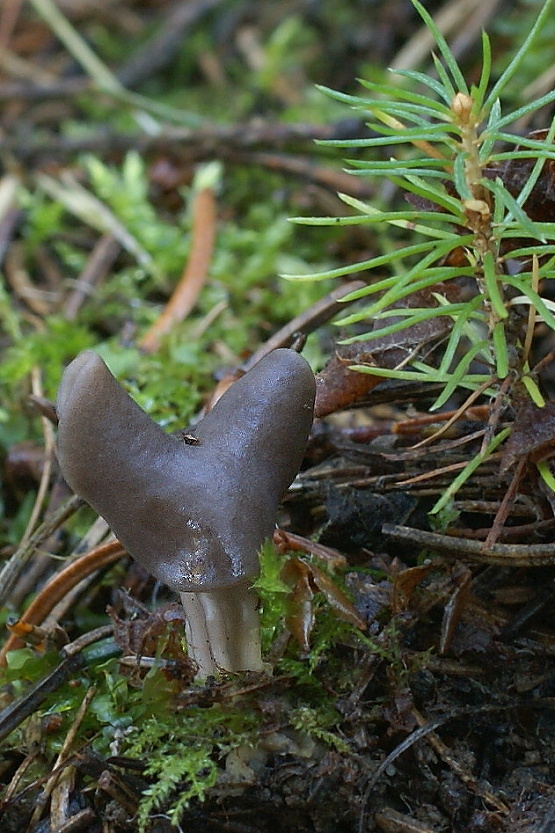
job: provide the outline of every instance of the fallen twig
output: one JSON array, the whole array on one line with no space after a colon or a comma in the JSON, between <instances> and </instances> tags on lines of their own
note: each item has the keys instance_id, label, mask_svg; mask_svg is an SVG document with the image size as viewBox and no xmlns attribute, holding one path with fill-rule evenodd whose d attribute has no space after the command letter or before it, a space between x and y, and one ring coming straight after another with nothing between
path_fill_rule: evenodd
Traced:
<instances>
[{"instance_id":1,"label":"fallen twig","mask_svg":"<svg viewBox=\"0 0 555 833\"><path fill-rule=\"evenodd\" d=\"M189 257L182 276L159 318L154 323L139 342L140 348L150 354L159 348L162 337L170 332L173 326L184 319L194 306L205 282L214 246L216 225L216 204L215 189L221 166L216 164L204 167L197 178L197 192L194 202L194 213Z\"/></svg>"},{"instance_id":2,"label":"fallen twig","mask_svg":"<svg viewBox=\"0 0 555 833\"><path fill-rule=\"evenodd\" d=\"M64 596L68 592L86 577L100 569L113 563L123 556L125 551L119 541L115 540L91 550L68 565L52 578L39 592L29 606L18 620L17 626L40 625L53 608ZM21 646L21 641L16 631L10 635L0 651L0 667L5 665L8 652Z\"/></svg>"},{"instance_id":3,"label":"fallen twig","mask_svg":"<svg viewBox=\"0 0 555 833\"><path fill-rule=\"evenodd\" d=\"M41 543L45 540L69 518L84 502L77 496L73 496L41 524L30 538L20 546L6 563L0 573L0 607L6 603L13 587L29 560Z\"/></svg>"},{"instance_id":4,"label":"fallen twig","mask_svg":"<svg viewBox=\"0 0 555 833\"><path fill-rule=\"evenodd\" d=\"M112 641L108 643L101 643L96 650L92 648L93 644L104 640L112 634L113 630L111 625L98 628L88 633L62 648L60 652L62 660L52 671L16 700L0 712L0 743L28 717L34 713L44 701L49 694L55 691L78 670L83 667L89 662L104 661L118 654L119 650Z\"/></svg>"},{"instance_id":5,"label":"fallen twig","mask_svg":"<svg viewBox=\"0 0 555 833\"><path fill-rule=\"evenodd\" d=\"M346 306L342 301L344 297L365 285L362 280L355 280L336 288L286 324L272 336L243 363L242 369L246 372L255 365L266 355L275 349L282 347L289 347L299 334L307 335L323 325Z\"/></svg>"},{"instance_id":6,"label":"fallen twig","mask_svg":"<svg viewBox=\"0 0 555 833\"><path fill-rule=\"evenodd\" d=\"M554 543L540 544L505 544L497 543L487 548L484 542L473 539L459 537L416 529L398 525L384 524L382 528L382 533L395 539L408 541L421 548L436 550L452 557L465 558L475 563L492 564L508 567L538 567L555 564L555 547Z\"/></svg>"}]
</instances>

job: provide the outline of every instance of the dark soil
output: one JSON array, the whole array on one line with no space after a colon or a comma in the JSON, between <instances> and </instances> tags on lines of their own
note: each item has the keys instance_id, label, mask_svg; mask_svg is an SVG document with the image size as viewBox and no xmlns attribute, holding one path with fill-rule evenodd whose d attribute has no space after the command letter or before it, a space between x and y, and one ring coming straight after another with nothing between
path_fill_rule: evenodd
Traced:
<instances>
[{"instance_id":1,"label":"dark soil","mask_svg":"<svg viewBox=\"0 0 555 833\"><path fill-rule=\"evenodd\" d=\"M251 708L264 715L257 760L245 756L240 775L232 775L229 757L218 760L220 778L202 802L192 801L177 826L170 823L164 806L151 822L150 833L375 833L550 833L555 827L555 632L553 624L555 522L550 500L532 470L524 473L497 541L506 548L503 564L486 541L510 483L494 457L457 495L458 516L449 529L451 546L435 548L426 513L453 476L435 469L459 465L477 451L480 441L470 436L487 427L488 411L477 411L435 444L409 451L431 433L425 418L433 393L385 384L351 407L316 421L303 469L286 498L280 522L285 531L317 540L345 558L344 580L373 645L351 638L331 645L314 670L314 679L333 705L341 748L307 736L289 725L290 698L302 703L303 686L286 673L232 682ZM83 34L93 39L95 27L116 29L122 52L112 58L112 70L129 89L152 96L179 83L183 71L193 91L229 71L238 90L254 88L255 41L265 42L278 25L297 15L310 43L288 75L277 73L281 84L257 90L240 119L178 139L125 133L93 122L91 101L98 93L27 3L5 2L0 11L0 42L35 68L30 78L11 76L7 63L0 69L4 168L28 177L38 172L82 171L79 152L88 150L116 164L128 149L138 148L152 166L152 182L164 211L178 210L181 187L198 161L217 157L248 172L260 167L278 176L297 213L328 214L336 190L346 190L345 178L328 150L314 149L313 138L365 134L366 127L355 117L333 125L279 120L299 83L356 91L355 79L369 67L388 67L421 25L409 0L198 2L179 3L120 0L101 3L58 3ZM20 720L9 711L20 692L11 684L2 688L0 727L25 725L19 749L6 736L0 758L1 833L126 833L137 829L136 813L141 794L150 784L143 760L97 755L85 730L61 768L67 769L66 817L62 823L42 791L55 762L45 739L56 714L45 715L29 694ZM475 30L491 27L496 60L512 47L510 26L503 31L499 19L527 21L525 4L483 2L484 16L470 11L454 40L457 56L472 78L478 69ZM152 582L126 561L125 571L97 574L90 628L108 625L107 604L122 612L118 583L143 604L151 600ZM5 514L10 520L36 485L42 450L31 446L3 459ZM192 686L190 668L183 668L183 690L176 698L176 709L198 708L228 696L228 681ZM371 241L355 228L333 243L333 256L342 263L358 260ZM17 219L0 227L1 258L17 244ZM308 659L293 643L273 646L276 655ZM71 619L71 608L63 624L74 640L88 629ZM72 137L60 126L82 120L88 131ZM190 59L183 45L189 37L206 45ZM77 666L57 667L60 682L77 676ZM323 325L320 342L331 355L333 334ZM42 260L27 266L48 272L48 250ZM233 195L223 195L221 211L232 210ZM425 5L433 13L450 4L435 1ZM140 652L128 633L128 652ZM419 530L406 538L397 527ZM19 603L37 588L29 586ZM52 491L62 486L53 476Z\"/></svg>"}]
</instances>

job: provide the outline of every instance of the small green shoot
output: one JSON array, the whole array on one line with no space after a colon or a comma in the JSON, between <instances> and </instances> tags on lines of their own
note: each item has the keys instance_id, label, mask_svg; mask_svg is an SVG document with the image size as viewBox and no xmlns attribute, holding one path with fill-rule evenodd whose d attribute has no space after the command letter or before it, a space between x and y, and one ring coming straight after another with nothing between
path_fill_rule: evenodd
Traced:
<instances>
[{"instance_id":1,"label":"small green shoot","mask_svg":"<svg viewBox=\"0 0 555 833\"><path fill-rule=\"evenodd\" d=\"M294 218L305 225L389 224L395 245L363 262L312 276L317 280L359 271L367 275L368 284L344 299L356 303L355 310L337 322L342 328L358 325L357 334L346 341L372 341L443 316L452 320L447 336L424 354L416 348L412 360L394 368L358 363L351 369L392 379L441 384L443 388L432 408L442 408L459 388L474 393L487 383L485 396L494 397L502 392L510 404L512 391L525 389L537 405L544 401L528 363L531 335L537 322L555 331L552 303L541 295L542 280L553 277L555 226L546 212L531 206L546 164L555 161L555 120L540 135L521 136L510 132L510 126L555 100L555 90L504 114L501 99L552 12L553 0L545 2L529 34L500 77L492 84L491 47L485 32L482 39L482 70L477 85L468 85L447 42L420 0L411 0L434 38L439 56L434 58L437 78L413 71L395 71L391 84L362 81L365 95L353 96L324 89L327 94L366 115L373 137L338 141L331 143L374 155L349 160L353 175L387 179L403 192L411 207L384 208L342 196L345 203L359 215L337 218ZM471 473L509 433L493 426L494 439L460 475L433 509L437 512ZM411 306L409 299L424 292L430 303ZM372 331L360 331L365 321L373 323ZM289 275L296 279L307 280L307 275ZM382 148L392 155L384 160Z\"/></svg>"}]
</instances>

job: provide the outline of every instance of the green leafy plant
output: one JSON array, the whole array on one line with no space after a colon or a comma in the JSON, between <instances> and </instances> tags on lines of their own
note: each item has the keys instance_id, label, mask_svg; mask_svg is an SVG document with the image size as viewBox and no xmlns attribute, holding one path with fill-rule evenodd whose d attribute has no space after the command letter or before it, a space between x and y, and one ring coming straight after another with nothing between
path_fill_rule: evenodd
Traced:
<instances>
[{"instance_id":1,"label":"green leafy plant","mask_svg":"<svg viewBox=\"0 0 555 833\"><path fill-rule=\"evenodd\" d=\"M555 228L536 207L545 169L555 158L555 122L539 135L521 136L510 133L510 126L555 100L554 91L505 114L499 100L549 17L552 1L545 3L523 44L496 82L491 85L491 48L487 33L482 36L482 70L478 83L469 87L448 45L424 6L417 0L411 0L435 39L439 57L434 56L436 78L419 72L395 70L394 83L361 82L370 95L358 97L325 90L331 96L370 116L369 126L376 135L366 139L337 141L333 145L361 149L395 149L392 159L349 159L353 175L386 178L406 194L410 206L389 210L341 194L342 200L359 214L338 218L296 218L296 222L312 225L387 224L393 229L385 252L360 263L310 276L314 279L338 277L354 271L378 272L378 277L344 299L360 302L356 311L338 321L339 326L361 326L362 322L380 322L370 331L359 332L347 341L373 341L423 323L448 319L436 340L442 342L440 351L415 349L407 362L392 368L355 362L354 370L399 380L439 382L443 387L433 407L441 408L458 388L468 389L473 400L479 393L507 395L523 387L538 408L545 404L529 359L534 324L540 322L555 330L554 304L540 294L541 281L554 276ZM472 463L475 469L508 436L509 428L496 432ZM460 476L454 489L472 473L466 469ZM461 278L472 291L460 292ZM400 228L403 242L394 237Z\"/></svg>"}]
</instances>

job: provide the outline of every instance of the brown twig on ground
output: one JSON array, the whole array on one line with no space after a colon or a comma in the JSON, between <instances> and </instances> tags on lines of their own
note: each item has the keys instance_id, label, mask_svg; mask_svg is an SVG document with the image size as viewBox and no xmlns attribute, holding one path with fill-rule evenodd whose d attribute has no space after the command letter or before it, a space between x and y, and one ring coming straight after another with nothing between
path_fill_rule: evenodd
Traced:
<instances>
[{"instance_id":1,"label":"brown twig on ground","mask_svg":"<svg viewBox=\"0 0 555 833\"><path fill-rule=\"evenodd\" d=\"M39 625L62 598L68 592L83 579L92 573L115 562L126 552L119 541L115 540L95 548L68 565L52 578L39 592L16 624L27 625ZM16 634L11 634L0 651L0 667L5 666L7 653L21 646L21 641Z\"/></svg>"},{"instance_id":2,"label":"brown twig on ground","mask_svg":"<svg viewBox=\"0 0 555 833\"><path fill-rule=\"evenodd\" d=\"M224 151L222 155L229 159L232 163L249 164L257 164L270 170L304 179L334 192L346 193L360 199L369 198L375 194L375 186L361 178L355 177L349 172L315 161L314 156L308 157L282 153L266 152L246 152L240 153L232 151L228 154Z\"/></svg>"},{"instance_id":3,"label":"brown twig on ground","mask_svg":"<svg viewBox=\"0 0 555 833\"><path fill-rule=\"evenodd\" d=\"M414 817L402 814L389 807L383 807L374 815L374 821L384 833L436 833L436 829L423 822L418 821Z\"/></svg>"},{"instance_id":4,"label":"brown twig on ground","mask_svg":"<svg viewBox=\"0 0 555 833\"><path fill-rule=\"evenodd\" d=\"M305 537L289 532L278 527L275 531L273 537L273 542L277 549L285 551L290 550L304 552L317 557L326 563L330 571L347 565L347 560L344 555L335 549L313 541Z\"/></svg>"},{"instance_id":5,"label":"brown twig on ground","mask_svg":"<svg viewBox=\"0 0 555 833\"><path fill-rule=\"evenodd\" d=\"M471 715L481 715L505 710L509 707L505 705L486 705L488 706L468 707L439 718L432 719L427 723L423 723L395 747L379 765L372 774L365 788L362 798L357 833L365 833L366 814L368 802L373 790L383 774L394 761L421 740L427 738L439 728L454 719ZM494 802L499 800L493 795Z\"/></svg>"},{"instance_id":6,"label":"brown twig on ground","mask_svg":"<svg viewBox=\"0 0 555 833\"><path fill-rule=\"evenodd\" d=\"M0 573L0 606L6 603L14 586L25 567L40 545L70 517L83 503L82 499L77 496L73 496L48 517L42 523L28 540L22 544L4 565Z\"/></svg>"},{"instance_id":7,"label":"brown twig on ground","mask_svg":"<svg viewBox=\"0 0 555 833\"><path fill-rule=\"evenodd\" d=\"M497 543L485 549L485 542L467 538L455 537L450 535L424 531L394 524L384 524L381 529L383 534L397 540L409 541L420 547L441 552L453 558L464 558L474 563L491 564L507 567L534 567L546 566L555 564L555 549L553 543L543 544L505 544Z\"/></svg>"},{"instance_id":8,"label":"brown twig on ground","mask_svg":"<svg viewBox=\"0 0 555 833\"><path fill-rule=\"evenodd\" d=\"M18 241L12 243L5 253L4 262L6 279L9 286L17 298L24 303L33 315L38 316L37 321L42 317L48 316L52 311L52 293L37 286L33 281L25 263L23 244Z\"/></svg>"},{"instance_id":9,"label":"brown twig on ground","mask_svg":"<svg viewBox=\"0 0 555 833\"><path fill-rule=\"evenodd\" d=\"M54 457L54 448L55 444L52 424L45 416L41 416L41 420L44 442L44 463L41 478L34 505L25 530L21 539L20 546L27 542L36 526L42 509L50 483ZM34 367L31 372L32 395L41 399L43 392L39 367Z\"/></svg>"},{"instance_id":10,"label":"brown twig on ground","mask_svg":"<svg viewBox=\"0 0 555 833\"><path fill-rule=\"evenodd\" d=\"M526 457L523 457L517 464L511 480L492 523L491 528L484 542L484 548L487 550L497 542L509 515L513 504L518 492L518 488L523 478L527 463Z\"/></svg>"},{"instance_id":11,"label":"brown twig on ground","mask_svg":"<svg viewBox=\"0 0 555 833\"><path fill-rule=\"evenodd\" d=\"M453 54L459 59L473 42L480 31L484 29L489 21L495 14L499 5L499 0L452 0L443 4L435 16L435 22L440 32L444 35L457 35L450 45ZM433 49L433 39L431 33L425 26L421 25L389 64L394 69L410 70L418 67L422 60L427 58Z\"/></svg>"},{"instance_id":12,"label":"brown twig on ground","mask_svg":"<svg viewBox=\"0 0 555 833\"><path fill-rule=\"evenodd\" d=\"M182 276L161 315L143 336L139 343L141 349L150 354L159 348L162 337L170 332L173 326L184 319L192 309L205 282L214 246L216 227L216 199L213 185L199 189L194 200L194 214L189 258Z\"/></svg>"},{"instance_id":13,"label":"brown twig on ground","mask_svg":"<svg viewBox=\"0 0 555 833\"><path fill-rule=\"evenodd\" d=\"M112 234L105 234L98 240L91 253L84 268L74 284L74 288L67 298L65 305L65 316L68 321L74 321L82 304L91 293L93 289L107 274L117 257L121 249L120 244Z\"/></svg>"},{"instance_id":14,"label":"brown twig on ground","mask_svg":"<svg viewBox=\"0 0 555 833\"><path fill-rule=\"evenodd\" d=\"M431 745L434 750L471 792L480 797L482 801L494 808L498 812L506 816L509 812L509 809L505 803L492 792L480 785L474 775L470 772L457 760L452 752L436 733L434 730L426 734L426 740ZM412 713L419 727L423 728L429 725L427 720L416 708L412 708Z\"/></svg>"},{"instance_id":15,"label":"brown twig on ground","mask_svg":"<svg viewBox=\"0 0 555 833\"><path fill-rule=\"evenodd\" d=\"M55 691L69 678L73 677L77 671L86 664L87 658L84 649L112 635L114 628L110 625L100 627L88 632L64 647L60 651L61 661L53 670L0 712L0 742L4 739L26 719L37 710L49 694ZM101 661L115 655L117 651L113 643L104 646L96 652L96 659Z\"/></svg>"},{"instance_id":16,"label":"brown twig on ground","mask_svg":"<svg viewBox=\"0 0 555 833\"><path fill-rule=\"evenodd\" d=\"M323 325L347 306L341 301L345 297L366 284L360 280L355 280L336 288L286 324L265 342L244 362L242 369L246 372L255 365L266 355L275 349L282 347L289 347L299 334L307 335Z\"/></svg>"},{"instance_id":17,"label":"brown twig on ground","mask_svg":"<svg viewBox=\"0 0 555 833\"><path fill-rule=\"evenodd\" d=\"M285 124L269 120L254 120L232 125L208 124L198 128L166 126L154 134L147 131L130 131L126 133L118 133L105 128L85 137L70 137L47 132L38 139L32 134L27 137L6 135L2 141L2 149L11 154L20 162L34 163L41 160L66 159L82 153L91 152L99 154L125 153L131 149L143 154L148 152L173 153L180 159L198 160L215 158L223 154L231 157L233 153L252 148L282 149L293 144L297 147L304 145L313 153L317 149L314 145L314 140L355 139L372 135L361 120L355 119L320 125L303 122ZM38 86L36 98L48 97L48 90ZM0 102L6 99L8 86L0 88ZM26 98L18 84L18 89L13 91L16 98ZM237 155L237 161L244 164L244 160ZM272 161L273 155L269 154L268 162ZM303 160L305 168L308 160Z\"/></svg>"},{"instance_id":18,"label":"brown twig on ground","mask_svg":"<svg viewBox=\"0 0 555 833\"><path fill-rule=\"evenodd\" d=\"M164 14L161 23L146 43L141 41L136 50L120 69L115 73L119 81L126 87L135 87L175 60L176 53L183 48L187 32L200 18L213 9L222 4L222 0L190 0L186 3L172 4Z\"/></svg>"},{"instance_id":19,"label":"brown twig on ground","mask_svg":"<svg viewBox=\"0 0 555 833\"><path fill-rule=\"evenodd\" d=\"M84 696L66 735L51 772L41 792L37 798L29 826L30 828L37 824L47 802L53 794L56 788L63 785L64 775L73 771L73 767L68 766L72 748L75 743L82 722L96 692L94 687L90 685ZM55 803L52 798L51 815L51 829L56 829L66 820L64 811L57 813L54 808ZM68 802L64 801L66 808ZM61 810L61 806L56 809Z\"/></svg>"},{"instance_id":20,"label":"brown twig on ground","mask_svg":"<svg viewBox=\"0 0 555 833\"><path fill-rule=\"evenodd\" d=\"M3 5L0 14L0 50L4 51L7 48L16 26L19 15L20 16L23 0L7 0Z\"/></svg>"}]
</instances>

